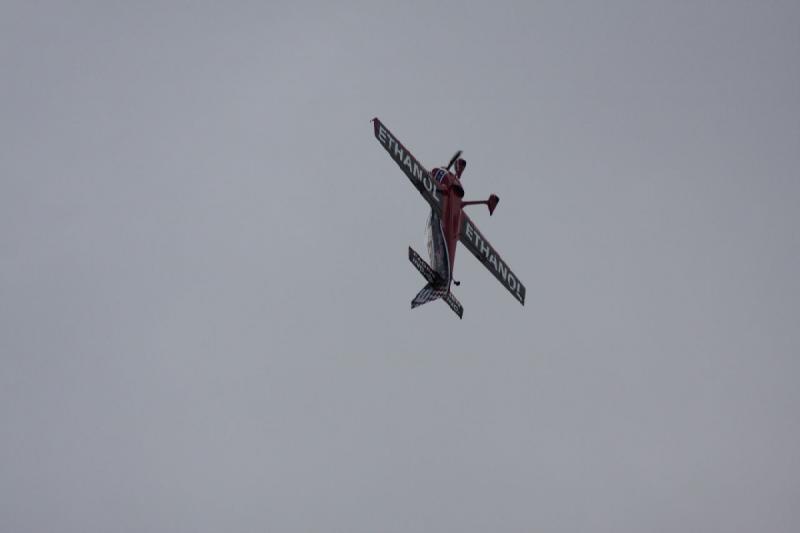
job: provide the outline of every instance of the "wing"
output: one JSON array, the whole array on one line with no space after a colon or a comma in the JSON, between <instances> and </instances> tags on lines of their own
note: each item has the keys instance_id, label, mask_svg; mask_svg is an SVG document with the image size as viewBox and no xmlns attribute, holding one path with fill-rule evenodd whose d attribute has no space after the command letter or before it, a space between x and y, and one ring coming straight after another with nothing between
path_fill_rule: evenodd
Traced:
<instances>
[{"instance_id":1,"label":"wing","mask_svg":"<svg viewBox=\"0 0 800 533\"><path fill-rule=\"evenodd\" d=\"M524 305L526 290L524 286L481 233L467 215L462 212L462 218L460 234L460 240L505 287L520 303Z\"/></svg>"},{"instance_id":2,"label":"wing","mask_svg":"<svg viewBox=\"0 0 800 533\"><path fill-rule=\"evenodd\" d=\"M404 172L414 186L437 213L440 209L438 193L436 191L435 183L431 178L430 174L381 122L377 117L373 121L375 137Z\"/></svg>"}]
</instances>

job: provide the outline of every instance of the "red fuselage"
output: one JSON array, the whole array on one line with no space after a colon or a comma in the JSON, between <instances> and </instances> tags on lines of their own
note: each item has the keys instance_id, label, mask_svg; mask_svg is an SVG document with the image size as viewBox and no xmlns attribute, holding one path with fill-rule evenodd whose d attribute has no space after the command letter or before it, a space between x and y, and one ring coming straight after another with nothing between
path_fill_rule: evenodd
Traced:
<instances>
[{"instance_id":1,"label":"red fuselage","mask_svg":"<svg viewBox=\"0 0 800 533\"><path fill-rule=\"evenodd\" d=\"M432 173L435 180L440 197L441 213L441 222L447 249L451 276L453 271L456 248L459 238L464 190L457 176L443 168L436 168Z\"/></svg>"}]
</instances>

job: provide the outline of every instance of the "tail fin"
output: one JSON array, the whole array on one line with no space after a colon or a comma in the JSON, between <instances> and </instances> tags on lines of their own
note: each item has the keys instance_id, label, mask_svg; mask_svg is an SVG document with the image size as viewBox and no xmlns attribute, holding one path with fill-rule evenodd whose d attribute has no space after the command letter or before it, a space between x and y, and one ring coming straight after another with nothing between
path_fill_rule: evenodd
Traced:
<instances>
[{"instance_id":1,"label":"tail fin","mask_svg":"<svg viewBox=\"0 0 800 533\"><path fill-rule=\"evenodd\" d=\"M446 295L446 289L437 288L429 282L414 298L411 303L411 307L412 309Z\"/></svg>"}]
</instances>

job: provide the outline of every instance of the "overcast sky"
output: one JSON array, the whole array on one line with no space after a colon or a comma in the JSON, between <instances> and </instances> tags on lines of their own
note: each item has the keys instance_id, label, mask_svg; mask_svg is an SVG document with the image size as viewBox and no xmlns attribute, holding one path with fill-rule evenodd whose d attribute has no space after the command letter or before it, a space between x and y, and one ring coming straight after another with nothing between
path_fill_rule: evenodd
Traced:
<instances>
[{"instance_id":1,"label":"overcast sky","mask_svg":"<svg viewBox=\"0 0 800 533\"><path fill-rule=\"evenodd\" d=\"M265 2L3 2L0 8L0 530L7 532L386 532L796 532L800 527L800 5L795 1L619 2ZM477 207L470 216L528 288L524 308L461 246L456 259L457 296L466 309L462 322L441 301L408 309L424 280L407 260L408 244L423 252L426 204L372 135L375 115L429 168L446 162L457 148L470 163L462 181L471 200L497 193L501 200L494 217Z\"/></svg>"}]
</instances>

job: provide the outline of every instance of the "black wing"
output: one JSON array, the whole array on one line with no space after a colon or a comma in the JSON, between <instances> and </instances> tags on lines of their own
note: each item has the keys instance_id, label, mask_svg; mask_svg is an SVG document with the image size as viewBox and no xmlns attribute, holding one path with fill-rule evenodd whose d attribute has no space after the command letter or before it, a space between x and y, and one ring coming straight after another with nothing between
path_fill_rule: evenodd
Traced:
<instances>
[{"instance_id":1,"label":"black wing","mask_svg":"<svg viewBox=\"0 0 800 533\"><path fill-rule=\"evenodd\" d=\"M477 228L466 214L462 212L462 221L460 235L460 240L506 288L520 303L524 305L526 291L525 287Z\"/></svg>"},{"instance_id":2,"label":"black wing","mask_svg":"<svg viewBox=\"0 0 800 533\"><path fill-rule=\"evenodd\" d=\"M417 160L378 119L374 117L373 121L375 137L404 172L414 186L433 209L439 212L440 208L439 199L435 184L429 173Z\"/></svg>"}]
</instances>

